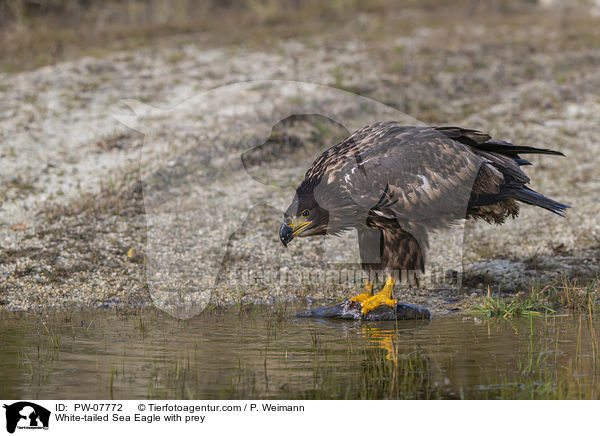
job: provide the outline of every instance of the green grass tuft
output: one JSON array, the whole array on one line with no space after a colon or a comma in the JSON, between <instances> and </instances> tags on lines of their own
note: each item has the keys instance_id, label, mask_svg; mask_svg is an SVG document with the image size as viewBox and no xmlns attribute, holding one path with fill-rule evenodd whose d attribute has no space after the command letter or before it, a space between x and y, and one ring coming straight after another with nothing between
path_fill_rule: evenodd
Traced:
<instances>
[{"instance_id":1,"label":"green grass tuft","mask_svg":"<svg viewBox=\"0 0 600 436\"><path fill-rule=\"evenodd\" d=\"M530 295L525 298L519 293L509 298L505 298L498 296L492 296L488 286L488 295L482 298L480 303L475 305L472 311L476 316L491 318L495 317L508 318L523 316L539 316L543 313L554 312L554 310L545 300L544 296L533 288Z\"/></svg>"}]
</instances>

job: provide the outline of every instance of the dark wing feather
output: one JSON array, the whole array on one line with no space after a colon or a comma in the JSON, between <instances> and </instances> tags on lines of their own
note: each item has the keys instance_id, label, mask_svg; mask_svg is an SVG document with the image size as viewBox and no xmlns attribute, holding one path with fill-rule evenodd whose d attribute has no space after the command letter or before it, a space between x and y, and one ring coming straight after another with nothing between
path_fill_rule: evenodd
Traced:
<instances>
[{"instance_id":1,"label":"dark wing feather","mask_svg":"<svg viewBox=\"0 0 600 436\"><path fill-rule=\"evenodd\" d=\"M519 166L532 164L518 156L521 154L540 154L565 156L561 152L544 148L516 145L506 141L493 139L488 135L478 131L453 127L439 127L435 129L455 140L470 146L473 152L485 158L485 162L475 183L469 206L476 217L479 211L472 209L479 207L502 203L500 208L496 210L496 222L502 222L507 215L516 215L519 207L508 199L515 199L533 205L537 205L562 216L564 211L568 206L550 199L525 186L531 181ZM490 165L502 175L502 181L499 185L490 181L496 182L500 179L489 170Z\"/></svg>"},{"instance_id":2,"label":"dark wing feather","mask_svg":"<svg viewBox=\"0 0 600 436\"><path fill-rule=\"evenodd\" d=\"M416 223L430 228L442 226L454 219L464 218L473 184L484 158L470 151L469 147L432 128L401 126L393 122L374 124L360 130L331 150L329 156L322 156L307 173L307 178L316 173L315 168L320 166L320 183L315 192L315 199L327 209L327 203L333 204L336 196L351 199L352 207L359 211L358 218L366 217L371 210L386 216L395 216L406 230Z\"/></svg>"},{"instance_id":3,"label":"dark wing feather","mask_svg":"<svg viewBox=\"0 0 600 436\"><path fill-rule=\"evenodd\" d=\"M488 135L479 131L454 127L406 127L394 122L381 122L364 127L320 156L306 174L306 181L314 188L315 198L321 206L330 212L332 227L345 228L360 225L372 211L385 218L396 218L405 229L418 225L428 228L440 227L468 215L502 223L507 216L515 216L519 211L514 199L540 206L560 214L567 206L544 197L526 186L530 180L520 167L530 163L519 157L519 153L563 154L552 150L515 145L505 141L494 140Z\"/></svg>"},{"instance_id":4,"label":"dark wing feather","mask_svg":"<svg viewBox=\"0 0 600 436\"><path fill-rule=\"evenodd\" d=\"M518 154L543 154L565 156L562 152L549 149L514 144L503 140L492 139L490 135L484 133L476 130L466 129L458 127L435 127L435 130L442 132L443 134L464 144L478 149L482 151L498 153L517 159L519 158Z\"/></svg>"}]
</instances>

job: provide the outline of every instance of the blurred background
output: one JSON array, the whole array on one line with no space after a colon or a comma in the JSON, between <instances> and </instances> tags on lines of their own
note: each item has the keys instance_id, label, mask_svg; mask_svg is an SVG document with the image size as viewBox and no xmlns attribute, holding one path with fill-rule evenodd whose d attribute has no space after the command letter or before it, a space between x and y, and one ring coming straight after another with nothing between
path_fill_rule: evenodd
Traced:
<instances>
[{"instance_id":1,"label":"blurred background","mask_svg":"<svg viewBox=\"0 0 600 436\"><path fill-rule=\"evenodd\" d=\"M318 37L329 43L356 38L372 41L392 41L399 36L411 34L418 27L452 28L457 25L468 29L480 25L492 28L502 25L518 26L528 22L551 20L564 37L558 42L565 47L574 49L590 43L590 38L598 36L597 18L600 13L600 3L596 0L460 0L449 2L434 0L406 0L402 1L380 0L336 0L325 2L314 0L252 0L240 2L233 1L155 0L1 0L0 5L0 60L3 70L30 69L76 56L89 55L98 56L111 50L137 47L149 44L159 44L162 38L173 35L189 35L208 45L226 45L237 44L257 48L280 39ZM507 37L505 28L495 35L495 44Z\"/></svg>"}]
</instances>

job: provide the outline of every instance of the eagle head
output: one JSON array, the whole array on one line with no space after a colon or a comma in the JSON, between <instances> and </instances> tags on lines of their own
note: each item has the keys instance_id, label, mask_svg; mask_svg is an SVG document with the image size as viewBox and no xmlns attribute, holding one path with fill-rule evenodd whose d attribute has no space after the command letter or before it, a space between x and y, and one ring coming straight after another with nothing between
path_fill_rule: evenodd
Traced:
<instances>
[{"instance_id":1,"label":"eagle head","mask_svg":"<svg viewBox=\"0 0 600 436\"><path fill-rule=\"evenodd\" d=\"M314 197L312 190L306 190L304 184L297 189L296 194L292 203L284 214L284 221L280 228L280 239L285 247L296 236L302 237L306 236L323 235L327 233L329 215L327 211L319 206Z\"/></svg>"}]
</instances>

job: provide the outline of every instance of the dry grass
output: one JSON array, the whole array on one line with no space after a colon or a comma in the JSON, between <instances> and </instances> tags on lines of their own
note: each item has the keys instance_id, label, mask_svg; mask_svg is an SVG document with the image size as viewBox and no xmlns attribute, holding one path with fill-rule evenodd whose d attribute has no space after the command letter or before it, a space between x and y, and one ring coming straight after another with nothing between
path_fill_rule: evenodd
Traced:
<instances>
[{"instance_id":1,"label":"dry grass","mask_svg":"<svg viewBox=\"0 0 600 436\"><path fill-rule=\"evenodd\" d=\"M453 25L459 19L468 22L484 19L518 24L540 14L533 1L517 0L496 2L490 6L474 0L462 0L450 3L430 0L426 1L357 0L324 2L316 0L299 1L289 0L249 0L244 2L175 0L118 0L100 2L55 0L7 0L0 4L0 69L7 71L25 70L84 55L100 56L118 49L130 49L142 46L157 45L167 36L186 34L207 46L242 45L262 49L275 40L290 38L319 36L321 41L344 41L350 36L359 35L366 40L392 39L397 36L408 35L419 26L438 27ZM581 36L581 25L571 26L574 16L580 17L569 10L564 16L563 28L574 28L565 40L572 48L589 42L587 36Z\"/></svg>"},{"instance_id":2,"label":"dry grass","mask_svg":"<svg viewBox=\"0 0 600 436\"><path fill-rule=\"evenodd\" d=\"M334 22L354 14L374 8L379 2L368 1L366 6L359 2L345 5L341 2L330 3L314 1L303 2L260 0L237 3L211 1L199 2L188 0L165 1L161 0L140 1L136 0L92 2L83 1L69 2L64 0L46 1L10 0L0 5L0 16L4 17L1 23L0 40L0 56L3 69L10 71L29 69L81 55L100 55L119 49L129 49L144 45L157 44L166 36L183 34L200 35L205 43L219 45L262 42L269 36L287 37L315 32L321 21Z\"/></svg>"}]
</instances>

